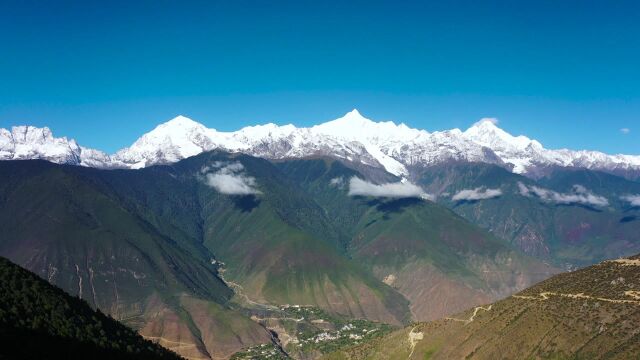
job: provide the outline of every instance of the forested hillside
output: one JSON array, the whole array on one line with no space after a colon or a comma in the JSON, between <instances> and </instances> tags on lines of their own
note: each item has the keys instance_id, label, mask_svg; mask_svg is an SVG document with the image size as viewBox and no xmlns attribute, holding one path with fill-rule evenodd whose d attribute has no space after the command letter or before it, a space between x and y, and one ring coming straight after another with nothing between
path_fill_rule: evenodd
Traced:
<instances>
[{"instance_id":1,"label":"forested hillside","mask_svg":"<svg viewBox=\"0 0 640 360\"><path fill-rule=\"evenodd\" d=\"M0 348L0 359L54 359L58 358L75 359L181 359L178 355L154 343L143 338L134 331L99 311L95 311L83 300L70 296L60 289L51 285L34 274L12 263L4 258L0 258L0 325L0 335L3 344Z\"/></svg>"}]
</instances>

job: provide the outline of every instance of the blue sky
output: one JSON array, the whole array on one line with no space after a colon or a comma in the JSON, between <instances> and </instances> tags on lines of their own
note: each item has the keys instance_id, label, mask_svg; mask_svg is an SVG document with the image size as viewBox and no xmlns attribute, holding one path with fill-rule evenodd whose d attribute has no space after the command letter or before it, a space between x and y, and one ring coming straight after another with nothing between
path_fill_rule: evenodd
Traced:
<instances>
[{"instance_id":1,"label":"blue sky","mask_svg":"<svg viewBox=\"0 0 640 360\"><path fill-rule=\"evenodd\" d=\"M218 130L233 130L247 125L268 122L308 125L335 118L355 107L372 119L392 120L428 130L466 128L482 117L497 117L505 131L534 137L550 148L565 147L640 154L640 5L634 1L395 1L131 1L121 2L4 0L0 2L0 127L24 124L51 127L56 135L74 137L82 144L111 152L127 145L159 123L181 113ZM621 127L631 129L627 135L620 133Z\"/></svg>"}]
</instances>

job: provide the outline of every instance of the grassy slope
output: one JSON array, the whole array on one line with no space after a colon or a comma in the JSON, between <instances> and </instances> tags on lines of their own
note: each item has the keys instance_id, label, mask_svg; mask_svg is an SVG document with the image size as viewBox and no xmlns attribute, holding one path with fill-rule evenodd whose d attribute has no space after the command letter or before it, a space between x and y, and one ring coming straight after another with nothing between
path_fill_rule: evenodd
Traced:
<instances>
[{"instance_id":1,"label":"grassy slope","mask_svg":"<svg viewBox=\"0 0 640 360\"><path fill-rule=\"evenodd\" d=\"M418 324L392 334L383 339L328 356L327 359L446 359L453 358L486 359L504 358L509 359L534 358L577 359L627 359L637 357L640 352L640 335L637 331L637 325L640 320L640 256L635 256L636 265L627 265L613 261L608 261L574 272L557 275L518 294L479 310L473 318L475 308L453 316L456 320L443 320ZM410 333L414 334L414 348L410 339Z\"/></svg>"},{"instance_id":2,"label":"grassy slope","mask_svg":"<svg viewBox=\"0 0 640 360\"><path fill-rule=\"evenodd\" d=\"M99 312L93 311L85 301L72 297L33 274L0 257L0 334L3 339L3 344L0 348L0 358L24 359L39 358L64 358L73 359L96 358L101 359L114 358L179 359L177 355L143 338L132 330Z\"/></svg>"}]
</instances>

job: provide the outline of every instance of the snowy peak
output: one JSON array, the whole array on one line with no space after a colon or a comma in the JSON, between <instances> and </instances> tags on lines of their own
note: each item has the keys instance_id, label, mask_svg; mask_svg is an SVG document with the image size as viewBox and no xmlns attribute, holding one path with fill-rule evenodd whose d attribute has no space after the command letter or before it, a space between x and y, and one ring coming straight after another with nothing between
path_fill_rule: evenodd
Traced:
<instances>
[{"instance_id":1,"label":"snowy peak","mask_svg":"<svg viewBox=\"0 0 640 360\"><path fill-rule=\"evenodd\" d=\"M182 115L179 115L174 118L160 125L171 126L179 126L188 127L199 126L203 126L202 124Z\"/></svg>"},{"instance_id":2,"label":"snowy peak","mask_svg":"<svg viewBox=\"0 0 640 360\"><path fill-rule=\"evenodd\" d=\"M176 162L184 158L196 155L202 152L214 148L213 140L217 132L213 129L209 129L200 123L181 115L159 125L151 131L145 134L137 140L128 148L122 149L115 154L114 158L135 168L145 167L152 164Z\"/></svg>"},{"instance_id":3,"label":"snowy peak","mask_svg":"<svg viewBox=\"0 0 640 360\"><path fill-rule=\"evenodd\" d=\"M372 122L372 121L364 117L357 109L353 109L342 117L338 119L335 121L339 120L345 122L367 123Z\"/></svg>"},{"instance_id":4,"label":"snowy peak","mask_svg":"<svg viewBox=\"0 0 640 360\"><path fill-rule=\"evenodd\" d=\"M366 131L376 127L376 123L362 116L358 110L354 109L346 114L342 117L323 123L323 124L312 127L312 129L318 132L341 137L348 138L359 135L359 132L364 130Z\"/></svg>"},{"instance_id":5,"label":"snowy peak","mask_svg":"<svg viewBox=\"0 0 640 360\"><path fill-rule=\"evenodd\" d=\"M483 118L464 132L464 136L481 144L491 147L495 146L510 147L520 149L524 149L533 143L537 145L538 141L533 141L525 136L519 136L515 137L498 127L498 120L494 118Z\"/></svg>"},{"instance_id":6,"label":"snowy peak","mask_svg":"<svg viewBox=\"0 0 640 360\"><path fill-rule=\"evenodd\" d=\"M0 157L3 159L44 159L59 162L68 162L75 163L78 161L79 147L74 140L69 140L65 137L59 138L54 138L50 129L46 127L40 128L29 126L13 126L10 132L7 130L0 131Z\"/></svg>"},{"instance_id":7,"label":"snowy peak","mask_svg":"<svg viewBox=\"0 0 640 360\"><path fill-rule=\"evenodd\" d=\"M13 126L11 133L12 137L19 143L34 143L45 144L43 143L54 141L53 136L51 130L47 127L39 128L31 126ZM64 136L61 140L67 140Z\"/></svg>"},{"instance_id":8,"label":"snowy peak","mask_svg":"<svg viewBox=\"0 0 640 360\"><path fill-rule=\"evenodd\" d=\"M428 134L426 131L413 129L408 127L404 124L398 125L391 121L381 122L376 122L362 116L358 110L355 109L340 118L309 128L313 132L350 140L359 141L365 143L379 144L390 141L410 141L418 136Z\"/></svg>"},{"instance_id":9,"label":"snowy peak","mask_svg":"<svg viewBox=\"0 0 640 360\"><path fill-rule=\"evenodd\" d=\"M182 115L176 117L159 125L151 131L142 137L169 137L182 136L189 133L200 131L207 131L208 129L202 124Z\"/></svg>"},{"instance_id":10,"label":"snowy peak","mask_svg":"<svg viewBox=\"0 0 640 360\"><path fill-rule=\"evenodd\" d=\"M511 138L510 134L505 132L497 126L498 120L494 118L484 118L475 123L464 132L465 136L469 138L473 138L479 141L483 141L482 140L490 142L494 138L504 138L505 140Z\"/></svg>"},{"instance_id":11,"label":"snowy peak","mask_svg":"<svg viewBox=\"0 0 640 360\"><path fill-rule=\"evenodd\" d=\"M9 131L5 129L0 129L0 160L11 160L42 159L57 163L81 165L85 162L90 166L103 167L108 167L111 161L107 155L97 150L88 149L79 146L75 140L64 137L58 138L54 137L52 131L47 127L40 128L31 126L15 126Z\"/></svg>"},{"instance_id":12,"label":"snowy peak","mask_svg":"<svg viewBox=\"0 0 640 360\"><path fill-rule=\"evenodd\" d=\"M280 138L289 136L298 130L294 125L290 124L282 126L277 125L272 123L267 124L244 127L236 133L236 138L241 138L257 140L261 140L271 138Z\"/></svg>"},{"instance_id":13,"label":"snowy peak","mask_svg":"<svg viewBox=\"0 0 640 360\"><path fill-rule=\"evenodd\" d=\"M388 121L377 122L367 118L355 109L338 118L309 128L299 128L291 124L281 126L272 123L246 127L234 132L222 132L211 129L185 116L178 116L161 124L142 136L130 146L110 156L99 151L85 148L66 138L55 138L49 129L23 126L0 130L0 160L43 158L54 162L106 168L113 167L139 168L156 164L172 163L203 152L218 149L272 159L300 158L314 156L329 156L374 167L380 167L395 175L410 178L412 169L450 161L484 162L503 166L517 173L534 173L539 167L554 166L577 167L607 171L619 174L629 173L634 178L640 175L640 156L628 155L610 155L593 151L552 150L543 148L540 143L525 136L513 136L499 127L496 119L485 117L464 131L457 129L429 132Z\"/></svg>"}]
</instances>

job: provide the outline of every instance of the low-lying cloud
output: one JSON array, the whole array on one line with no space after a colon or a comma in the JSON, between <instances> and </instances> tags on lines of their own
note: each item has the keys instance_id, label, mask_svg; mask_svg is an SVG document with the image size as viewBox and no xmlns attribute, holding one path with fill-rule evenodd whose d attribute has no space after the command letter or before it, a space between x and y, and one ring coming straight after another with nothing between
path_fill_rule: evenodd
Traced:
<instances>
[{"instance_id":1,"label":"low-lying cloud","mask_svg":"<svg viewBox=\"0 0 640 360\"><path fill-rule=\"evenodd\" d=\"M478 187L474 189L465 189L458 192L452 197L452 200L457 201L473 201L489 199L501 196L503 192L499 189L494 189Z\"/></svg>"},{"instance_id":2,"label":"low-lying cloud","mask_svg":"<svg viewBox=\"0 0 640 360\"><path fill-rule=\"evenodd\" d=\"M631 206L640 206L640 194L628 194L630 195L625 195L620 197L621 199L626 201L630 203Z\"/></svg>"},{"instance_id":3,"label":"low-lying cloud","mask_svg":"<svg viewBox=\"0 0 640 360\"><path fill-rule=\"evenodd\" d=\"M345 185L345 181L344 177L335 177L337 178L332 178L329 183L329 184L331 187L335 187L341 189L343 189Z\"/></svg>"},{"instance_id":4,"label":"low-lying cloud","mask_svg":"<svg viewBox=\"0 0 640 360\"><path fill-rule=\"evenodd\" d=\"M521 182L518 182L518 186L520 195L525 196L529 196L530 190L529 192L529 188L526 185Z\"/></svg>"},{"instance_id":5,"label":"low-lying cloud","mask_svg":"<svg viewBox=\"0 0 640 360\"><path fill-rule=\"evenodd\" d=\"M366 196L392 198L417 198L433 200L433 196L425 192L422 188L407 181L395 183L375 184L356 177L351 177L349 184L348 196Z\"/></svg>"},{"instance_id":6,"label":"low-lying cloud","mask_svg":"<svg viewBox=\"0 0 640 360\"><path fill-rule=\"evenodd\" d=\"M254 178L245 174L244 167L240 162L226 163L218 161L200 170L206 184L214 188L220 193L230 195L253 195L262 193L256 187L256 182Z\"/></svg>"},{"instance_id":7,"label":"low-lying cloud","mask_svg":"<svg viewBox=\"0 0 640 360\"><path fill-rule=\"evenodd\" d=\"M581 204L595 206L609 206L609 201L604 197L596 195L581 185L574 185L571 193L561 193L536 186L527 186L522 183L518 183L519 191L522 196L535 196L545 201L562 204Z\"/></svg>"}]
</instances>

